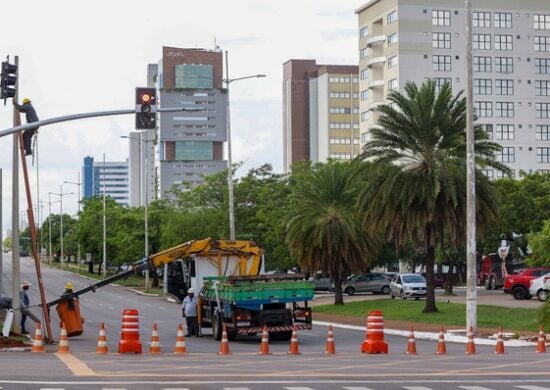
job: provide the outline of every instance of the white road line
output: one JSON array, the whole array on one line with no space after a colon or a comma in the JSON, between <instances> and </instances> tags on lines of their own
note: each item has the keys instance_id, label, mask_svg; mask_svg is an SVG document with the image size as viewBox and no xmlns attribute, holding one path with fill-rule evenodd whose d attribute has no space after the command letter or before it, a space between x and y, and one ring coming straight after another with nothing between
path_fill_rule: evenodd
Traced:
<instances>
[{"instance_id":1,"label":"white road line","mask_svg":"<svg viewBox=\"0 0 550 390\"><path fill-rule=\"evenodd\" d=\"M250 388L248 387L224 387L224 390L250 390Z\"/></svg>"},{"instance_id":2,"label":"white road line","mask_svg":"<svg viewBox=\"0 0 550 390\"><path fill-rule=\"evenodd\" d=\"M342 387L343 389L348 390L372 390L371 388L363 387Z\"/></svg>"},{"instance_id":3,"label":"white road line","mask_svg":"<svg viewBox=\"0 0 550 390\"><path fill-rule=\"evenodd\" d=\"M40 390L67 390L64 388L40 388Z\"/></svg>"},{"instance_id":4,"label":"white road line","mask_svg":"<svg viewBox=\"0 0 550 390\"><path fill-rule=\"evenodd\" d=\"M421 386L406 386L401 388L408 390L433 390L432 388Z\"/></svg>"},{"instance_id":5,"label":"white road line","mask_svg":"<svg viewBox=\"0 0 550 390\"><path fill-rule=\"evenodd\" d=\"M527 385L529 386L514 386L521 389L530 390L550 390L550 388L546 387L536 386L531 386Z\"/></svg>"},{"instance_id":6,"label":"white road line","mask_svg":"<svg viewBox=\"0 0 550 390\"><path fill-rule=\"evenodd\" d=\"M284 389L289 390L315 390L309 387L284 387Z\"/></svg>"},{"instance_id":7,"label":"white road line","mask_svg":"<svg viewBox=\"0 0 550 390\"><path fill-rule=\"evenodd\" d=\"M163 390L191 390L188 388L163 388Z\"/></svg>"},{"instance_id":8,"label":"white road line","mask_svg":"<svg viewBox=\"0 0 550 390\"><path fill-rule=\"evenodd\" d=\"M491 389L486 387L478 386L457 386L460 388L466 390L493 390Z\"/></svg>"},{"instance_id":9,"label":"white road line","mask_svg":"<svg viewBox=\"0 0 550 390\"><path fill-rule=\"evenodd\" d=\"M126 388L102 388L102 390L126 390Z\"/></svg>"}]
</instances>

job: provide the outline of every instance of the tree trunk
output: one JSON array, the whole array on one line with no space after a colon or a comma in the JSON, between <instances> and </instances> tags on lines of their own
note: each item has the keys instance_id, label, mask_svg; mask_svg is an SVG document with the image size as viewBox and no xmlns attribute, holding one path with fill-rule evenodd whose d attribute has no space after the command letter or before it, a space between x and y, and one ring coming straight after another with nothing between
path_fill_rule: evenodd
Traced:
<instances>
[{"instance_id":1,"label":"tree trunk","mask_svg":"<svg viewBox=\"0 0 550 390\"><path fill-rule=\"evenodd\" d=\"M424 240L425 240L426 256L426 277L427 287L426 302L425 307L423 311L425 313L432 313L438 311L435 303L435 290L433 282L434 269L435 261L435 245L433 240L435 240L434 231L431 226L426 229Z\"/></svg>"},{"instance_id":2,"label":"tree trunk","mask_svg":"<svg viewBox=\"0 0 550 390\"><path fill-rule=\"evenodd\" d=\"M337 305L343 305L344 303L343 298L342 285L343 281L342 278L334 278L333 276L335 291L335 299L334 304Z\"/></svg>"},{"instance_id":3,"label":"tree trunk","mask_svg":"<svg viewBox=\"0 0 550 390\"><path fill-rule=\"evenodd\" d=\"M453 262L449 262L449 270L447 274L444 286L445 290L446 295L454 295L453 288L453 272L454 264Z\"/></svg>"}]
</instances>

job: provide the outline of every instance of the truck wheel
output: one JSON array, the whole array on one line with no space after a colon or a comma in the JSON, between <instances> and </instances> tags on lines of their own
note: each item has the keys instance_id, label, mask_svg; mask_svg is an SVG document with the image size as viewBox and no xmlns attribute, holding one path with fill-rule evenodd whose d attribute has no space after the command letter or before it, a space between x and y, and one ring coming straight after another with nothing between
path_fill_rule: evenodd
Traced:
<instances>
[{"instance_id":1,"label":"truck wheel","mask_svg":"<svg viewBox=\"0 0 550 390\"><path fill-rule=\"evenodd\" d=\"M221 340L222 332L222 328L220 319L218 316L218 314L214 314L212 318L212 336L214 340L219 341Z\"/></svg>"},{"instance_id":2,"label":"truck wheel","mask_svg":"<svg viewBox=\"0 0 550 390\"><path fill-rule=\"evenodd\" d=\"M283 331L285 332L281 332L271 333L269 335L270 339L274 341L290 341L292 335L292 331Z\"/></svg>"},{"instance_id":3,"label":"truck wheel","mask_svg":"<svg viewBox=\"0 0 550 390\"><path fill-rule=\"evenodd\" d=\"M548 290L542 290L542 289L537 292L537 297L539 300L540 301L545 301L548 297Z\"/></svg>"},{"instance_id":4,"label":"truck wheel","mask_svg":"<svg viewBox=\"0 0 550 390\"><path fill-rule=\"evenodd\" d=\"M524 287L520 286L514 286L511 292L514 299L518 300L522 300L526 298L527 293Z\"/></svg>"},{"instance_id":5,"label":"truck wheel","mask_svg":"<svg viewBox=\"0 0 550 390\"><path fill-rule=\"evenodd\" d=\"M491 290L491 286L490 279L486 277L485 279L484 277L483 284L485 289L487 290Z\"/></svg>"},{"instance_id":6,"label":"truck wheel","mask_svg":"<svg viewBox=\"0 0 550 390\"><path fill-rule=\"evenodd\" d=\"M490 282L491 289L496 290L497 288L496 282L496 278L495 277L491 277Z\"/></svg>"}]
</instances>

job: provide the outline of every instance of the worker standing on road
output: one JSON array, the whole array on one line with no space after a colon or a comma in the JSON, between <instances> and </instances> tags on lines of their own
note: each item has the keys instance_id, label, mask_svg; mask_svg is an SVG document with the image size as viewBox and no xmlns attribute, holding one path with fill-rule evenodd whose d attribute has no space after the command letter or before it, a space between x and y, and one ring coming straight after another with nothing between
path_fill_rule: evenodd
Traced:
<instances>
[{"instance_id":1,"label":"worker standing on road","mask_svg":"<svg viewBox=\"0 0 550 390\"><path fill-rule=\"evenodd\" d=\"M27 293L30 287L30 282L25 281L21 284L20 299L21 320L20 322L21 330L21 334L29 334L25 328L25 323L28 315L35 323L40 321L29 309L30 304L30 300Z\"/></svg>"},{"instance_id":2,"label":"worker standing on road","mask_svg":"<svg viewBox=\"0 0 550 390\"><path fill-rule=\"evenodd\" d=\"M31 99L25 98L22 105L20 105L13 99L13 104L17 109L17 110L26 114L26 119L27 123L30 123L39 121L38 117L34 108L31 103ZM32 155L32 139L35 134L38 130L40 126L37 126L24 130L23 136L24 144L25 155Z\"/></svg>"},{"instance_id":3,"label":"worker standing on road","mask_svg":"<svg viewBox=\"0 0 550 390\"><path fill-rule=\"evenodd\" d=\"M187 338L193 335L200 336L199 331L198 321L197 314L197 307L198 301L194 294L194 288L189 288L187 292L189 295L184 298L181 308L182 308L182 316L186 319L187 331Z\"/></svg>"}]
</instances>

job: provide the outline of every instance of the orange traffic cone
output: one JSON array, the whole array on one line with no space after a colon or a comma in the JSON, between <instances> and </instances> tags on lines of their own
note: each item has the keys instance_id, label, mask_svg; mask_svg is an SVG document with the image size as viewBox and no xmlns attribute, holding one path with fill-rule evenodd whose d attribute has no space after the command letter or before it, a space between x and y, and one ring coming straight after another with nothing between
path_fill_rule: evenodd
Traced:
<instances>
[{"instance_id":1,"label":"orange traffic cone","mask_svg":"<svg viewBox=\"0 0 550 390\"><path fill-rule=\"evenodd\" d=\"M178 326L176 341L175 349L174 350L174 354L187 354L183 329L183 325L180 323Z\"/></svg>"},{"instance_id":2,"label":"orange traffic cone","mask_svg":"<svg viewBox=\"0 0 550 390\"><path fill-rule=\"evenodd\" d=\"M43 347L43 342L41 330L41 324L40 322L36 322L36 326L34 338L32 347L31 352L37 353L41 353L45 352L44 345Z\"/></svg>"},{"instance_id":3,"label":"orange traffic cone","mask_svg":"<svg viewBox=\"0 0 550 390\"><path fill-rule=\"evenodd\" d=\"M99 332L98 341L96 349L96 354L107 354L108 352L107 342L105 330L104 323L100 323L100 327Z\"/></svg>"},{"instance_id":4,"label":"orange traffic cone","mask_svg":"<svg viewBox=\"0 0 550 390\"><path fill-rule=\"evenodd\" d=\"M410 326L410 330L408 338L408 345L407 349L406 354L415 355L417 354L416 349L416 347L414 335L414 329L412 325Z\"/></svg>"},{"instance_id":5,"label":"orange traffic cone","mask_svg":"<svg viewBox=\"0 0 550 390\"><path fill-rule=\"evenodd\" d=\"M264 325L264 327L262 333L260 348L259 352L257 353L260 355L269 355L271 354L269 350L269 334L267 328L268 327Z\"/></svg>"},{"instance_id":6,"label":"orange traffic cone","mask_svg":"<svg viewBox=\"0 0 550 390\"><path fill-rule=\"evenodd\" d=\"M156 321L153 325L153 328L151 340L149 351L150 354L159 354L161 353L161 349L159 340L157 324Z\"/></svg>"},{"instance_id":7,"label":"orange traffic cone","mask_svg":"<svg viewBox=\"0 0 550 390\"><path fill-rule=\"evenodd\" d=\"M465 354L476 354L475 344L474 339L473 329L470 325L470 327L467 333L468 340L467 343L466 350Z\"/></svg>"},{"instance_id":8,"label":"orange traffic cone","mask_svg":"<svg viewBox=\"0 0 550 390\"><path fill-rule=\"evenodd\" d=\"M70 351L68 340L68 337L66 328L64 323L62 323L62 327L61 332L60 339L57 351L59 353L69 353Z\"/></svg>"},{"instance_id":9,"label":"orange traffic cone","mask_svg":"<svg viewBox=\"0 0 550 390\"><path fill-rule=\"evenodd\" d=\"M502 327L500 327L499 330L497 337L497 341L496 345L495 354L503 354L505 353L504 348L503 336L502 331Z\"/></svg>"},{"instance_id":10,"label":"orange traffic cone","mask_svg":"<svg viewBox=\"0 0 550 390\"><path fill-rule=\"evenodd\" d=\"M437 345L436 354L439 355L448 353L446 352L445 335L444 337L445 332L443 327L442 326L439 335L439 340Z\"/></svg>"},{"instance_id":11,"label":"orange traffic cone","mask_svg":"<svg viewBox=\"0 0 550 390\"><path fill-rule=\"evenodd\" d=\"M332 325L329 325L328 330L327 340L326 345L326 349L325 354L334 354L336 353L335 349L335 345L333 331Z\"/></svg>"},{"instance_id":12,"label":"orange traffic cone","mask_svg":"<svg viewBox=\"0 0 550 390\"><path fill-rule=\"evenodd\" d=\"M541 324L539 331L537 347L536 353L546 353L546 349L545 340L546 336L545 336L543 327Z\"/></svg>"},{"instance_id":13,"label":"orange traffic cone","mask_svg":"<svg viewBox=\"0 0 550 390\"><path fill-rule=\"evenodd\" d=\"M291 338L291 342L289 347L288 354L300 354L299 350L299 346L298 342L297 333L295 327L293 327Z\"/></svg>"},{"instance_id":14,"label":"orange traffic cone","mask_svg":"<svg viewBox=\"0 0 550 390\"><path fill-rule=\"evenodd\" d=\"M225 324L223 327L220 349L217 355L230 355L231 353L229 347L227 332Z\"/></svg>"}]
</instances>

